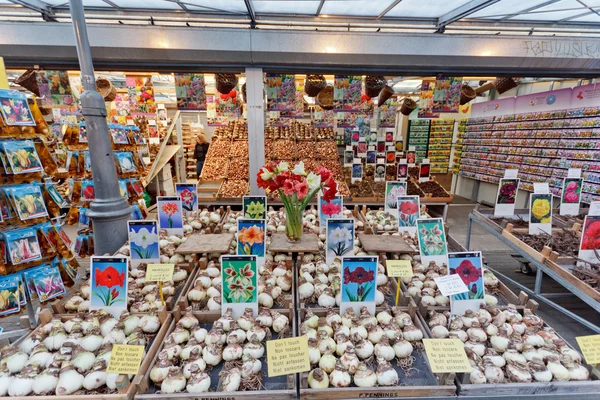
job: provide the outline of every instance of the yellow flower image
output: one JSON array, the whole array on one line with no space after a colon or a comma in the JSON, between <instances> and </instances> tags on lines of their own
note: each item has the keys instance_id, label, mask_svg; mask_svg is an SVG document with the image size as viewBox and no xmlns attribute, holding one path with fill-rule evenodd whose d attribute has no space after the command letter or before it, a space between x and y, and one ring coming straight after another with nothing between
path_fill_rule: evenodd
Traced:
<instances>
[{"instance_id":1,"label":"yellow flower image","mask_svg":"<svg viewBox=\"0 0 600 400\"><path fill-rule=\"evenodd\" d=\"M543 222L542 218L547 216L550 211L550 204L549 200L545 199L537 199L533 201L531 212L536 219L540 220L540 223L549 222L549 218L544 218L547 220Z\"/></svg>"}]
</instances>

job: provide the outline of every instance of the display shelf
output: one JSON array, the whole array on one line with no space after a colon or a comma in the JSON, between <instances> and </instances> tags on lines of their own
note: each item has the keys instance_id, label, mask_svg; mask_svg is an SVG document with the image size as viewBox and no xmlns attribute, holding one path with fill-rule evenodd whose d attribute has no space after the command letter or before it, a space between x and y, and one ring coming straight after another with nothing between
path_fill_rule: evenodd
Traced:
<instances>
[{"instance_id":1,"label":"display shelf","mask_svg":"<svg viewBox=\"0 0 600 400\"><path fill-rule=\"evenodd\" d=\"M417 162L421 162L423 158L427 158L427 152L428 148L430 127L431 121L428 119L419 119L415 120L409 120L407 144L407 150L414 146L416 153Z\"/></svg>"},{"instance_id":2,"label":"display shelf","mask_svg":"<svg viewBox=\"0 0 600 400\"><path fill-rule=\"evenodd\" d=\"M437 173L444 174L448 172L452 143L452 139L455 119L432 119L430 128L429 137L427 157L430 159L431 173Z\"/></svg>"}]
</instances>

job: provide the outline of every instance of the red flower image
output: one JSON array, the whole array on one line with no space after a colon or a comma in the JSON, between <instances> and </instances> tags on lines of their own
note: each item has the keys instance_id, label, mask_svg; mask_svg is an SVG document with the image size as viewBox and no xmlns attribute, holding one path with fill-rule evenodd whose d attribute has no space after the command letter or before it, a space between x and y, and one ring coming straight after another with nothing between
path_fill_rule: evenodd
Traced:
<instances>
[{"instance_id":1,"label":"red flower image","mask_svg":"<svg viewBox=\"0 0 600 400\"><path fill-rule=\"evenodd\" d=\"M290 178L283 183L282 188L284 194L289 195L293 194L295 190L295 187L293 182Z\"/></svg>"},{"instance_id":2,"label":"red flower image","mask_svg":"<svg viewBox=\"0 0 600 400\"><path fill-rule=\"evenodd\" d=\"M194 197L193 193L189 190L187 189L183 189L185 190L181 191L180 196L182 200L183 203L190 203L193 201Z\"/></svg>"},{"instance_id":3,"label":"red flower image","mask_svg":"<svg viewBox=\"0 0 600 400\"><path fill-rule=\"evenodd\" d=\"M344 275L344 284L353 283L360 285L374 280L374 271L366 271L362 266L358 266L355 270L350 273L348 267L345 268Z\"/></svg>"},{"instance_id":4,"label":"red flower image","mask_svg":"<svg viewBox=\"0 0 600 400\"><path fill-rule=\"evenodd\" d=\"M411 215L419 212L419 210L415 202L409 201L404 201L400 203L399 209L402 214Z\"/></svg>"},{"instance_id":5,"label":"red flower image","mask_svg":"<svg viewBox=\"0 0 600 400\"><path fill-rule=\"evenodd\" d=\"M178 211L178 207L177 203L163 203L161 207L163 212L168 215L171 216L177 212Z\"/></svg>"},{"instance_id":6,"label":"red flower image","mask_svg":"<svg viewBox=\"0 0 600 400\"><path fill-rule=\"evenodd\" d=\"M83 191L83 195L84 199L95 199L95 195L94 188L93 186L87 186Z\"/></svg>"},{"instance_id":7,"label":"red flower image","mask_svg":"<svg viewBox=\"0 0 600 400\"><path fill-rule=\"evenodd\" d=\"M109 266L102 271L98 268L96 268L96 273L95 286L103 286L109 288L116 286L123 287L125 280L125 272L120 273L113 266Z\"/></svg>"},{"instance_id":8,"label":"red flower image","mask_svg":"<svg viewBox=\"0 0 600 400\"><path fill-rule=\"evenodd\" d=\"M426 165L421 165L420 171L420 175L421 177L425 177L429 176L430 167L427 163Z\"/></svg>"},{"instance_id":9,"label":"red flower image","mask_svg":"<svg viewBox=\"0 0 600 400\"><path fill-rule=\"evenodd\" d=\"M600 249L600 220L594 219L590 220L588 216L585 228L583 232L583 239L581 249L584 250L595 250Z\"/></svg>"},{"instance_id":10,"label":"red flower image","mask_svg":"<svg viewBox=\"0 0 600 400\"><path fill-rule=\"evenodd\" d=\"M330 216L335 215L340 213L341 211L341 205L332 203L322 204L322 214Z\"/></svg>"},{"instance_id":11,"label":"red flower image","mask_svg":"<svg viewBox=\"0 0 600 400\"><path fill-rule=\"evenodd\" d=\"M569 192L564 195L564 199L566 203L577 203L579 199L579 197L577 193L573 192Z\"/></svg>"},{"instance_id":12,"label":"red flower image","mask_svg":"<svg viewBox=\"0 0 600 400\"><path fill-rule=\"evenodd\" d=\"M467 286L471 283L476 282L481 276L481 271L474 266L471 261L467 260L463 260L456 269L456 272Z\"/></svg>"},{"instance_id":13,"label":"red flower image","mask_svg":"<svg viewBox=\"0 0 600 400\"><path fill-rule=\"evenodd\" d=\"M119 295L119 291L117 291L117 290L113 288L111 291L111 294L112 298L117 298Z\"/></svg>"}]
</instances>

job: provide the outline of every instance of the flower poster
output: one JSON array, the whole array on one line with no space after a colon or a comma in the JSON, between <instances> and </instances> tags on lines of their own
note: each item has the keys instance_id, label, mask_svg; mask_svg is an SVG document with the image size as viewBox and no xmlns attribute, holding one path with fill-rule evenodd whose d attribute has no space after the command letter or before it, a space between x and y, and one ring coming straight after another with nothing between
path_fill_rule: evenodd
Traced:
<instances>
[{"instance_id":1,"label":"flower poster","mask_svg":"<svg viewBox=\"0 0 600 400\"><path fill-rule=\"evenodd\" d=\"M357 112L361 111L362 78L361 76L344 76L336 75L334 79L334 111L343 112Z\"/></svg>"},{"instance_id":2,"label":"flower poster","mask_svg":"<svg viewBox=\"0 0 600 400\"><path fill-rule=\"evenodd\" d=\"M451 296L451 314L456 315L464 315L465 310L479 310L480 306L485 304L485 292L483 274L483 266L481 252L468 252L448 253L448 259L449 275L457 274L461 279L468 289L468 291L463 293L457 294Z\"/></svg>"},{"instance_id":3,"label":"flower poster","mask_svg":"<svg viewBox=\"0 0 600 400\"><path fill-rule=\"evenodd\" d=\"M176 192L181 198L184 215L196 214L198 209L198 205L197 184L195 183L187 184L189 183L175 183Z\"/></svg>"},{"instance_id":4,"label":"flower poster","mask_svg":"<svg viewBox=\"0 0 600 400\"><path fill-rule=\"evenodd\" d=\"M499 182L499 186L496 199L496 203L494 212L494 216L513 216L514 212L517 194L520 180L518 178L512 179L502 178Z\"/></svg>"},{"instance_id":5,"label":"flower poster","mask_svg":"<svg viewBox=\"0 0 600 400\"><path fill-rule=\"evenodd\" d=\"M327 219L332 218L343 218L343 196L336 196L329 201L324 200L320 195L318 201L319 225L321 233L324 233L326 229L326 223Z\"/></svg>"},{"instance_id":6,"label":"flower poster","mask_svg":"<svg viewBox=\"0 0 600 400\"><path fill-rule=\"evenodd\" d=\"M141 263L147 264L160 262L159 240L158 229L158 223L154 220L143 220L139 221L128 221L128 233L130 249L130 256L132 267L136 267Z\"/></svg>"},{"instance_id":7,"label":"flower poster","mask_svg":"<svg viewBox=\"0 0 600 400\"><path fill-rule=\"evenodd\" d=\"M417 219L420 218L420 201L419 196L412 195L410 196L398 196L397 200L398 220L398 228L400 233L407 232L412 236L417 232Z\"/></svg>"},{"instance_id":8,"label":"flower poster","mask_svg":"<svg viewBox=\"0 0 600 400\"><path fill-rule=\"evenodd\" d=\"M313 112L313 124L314 128L329 128L334 129L334 110L325 110L319 109Z\"/></svg>"},{"instance_id":9,"label":"flower poster","mask_svg":"<svg viewBox=\"0 0 600 400\"><path fill-rule=\"evenodd\" d=\"M435 83L435 87L433 91L433 102L432 113L459 113L460 99L463 77L453 77L437 76Z\"/></svg>"},{"instance_id":10,"label":"flower poster","mask_svg":"<svg viewBox=\"0 0 600 400\"><path fill-rule=\"evenodd\" d=\"M54 267L41 269L31 277L34 288L41 303L62 295L66 292L65 287L58 268L59 267Z\"/></svg>"},{"instance_id":11,"label":"flower poster","mask_svg":"<svg viewBox=\"0 0 600 400\"><path fill-rule=\"evenodd\" d=\"M24 221L30 219L49 216L42 196L42 192L40 187L36 185L20 185L9 189L11 195L16 209L21 220Z\"/></svg>"},{"instance_id":12,"label":"flower poster","mask_svg":"<svg viewBox=\"0 0 600 400\"><path fill-rule=\"evenodd\" d=\"M206 93L204 75L195 73L175 73L174 76L178 110L206 110L207 101L206 100Z\"/></svg>"},{"instance_id":13,"label":"flower poster","mask_svg":"<svg viewBox=\"0 0 600 400\"><path fill-rule=\"evenodd\" d=\"M46 106L61 107L69 107L74 105L75 100L73 96L67 71L52 70L48 70L44 72L45 74L45 85L39 85L40 93L45 100ZM49 104L48 99L51 99L51 104Z\"/></svg>"},{"instance_id":14,"label":"flower poster","mask_svg":"<svg viewBox=\"0 0 600 400\"><path fill-rule=\"evenodd\" d=\"M20 298L19 281L18 277L14 276L0 278L0 316L20 312Z\"/></svg>"},{"instance_id":15,"label":"flower poster","mask_svg":"<svg viewBox=\"0 0 600 400\"><path fill-rule=\"evenodd\" d=\"M258 276L257 263L257 257L253 255L239 256L222 255L220 259L221 267L221 285L222 289L221 310L222 314L226 313L228 309L232 310L234 318L238 318L243 315L246 308L252 308L254 317L258 314L258 295L257 280Z\"/></svg>"},{"instance_id":16,"label":"flower poster","mask_svg":"<svg viewBox=\"0 0 600 400\"><path fill-rule=\"evenodd\" d=\"M431 172L429 159L427 158L422 160L419 166L419 182L428 182L430 179L430 172Z\"/></svg>"},{"instance_id":17,"label":"flower poster","mask_svg":"<svg viewBox=\"0 0 600 400\"><path fill-rule=\"evenodd\" d=\"M243 196L243 214L244 218L257 219L266 219L267 201L266 196Z\"/></svg>"},{"instance_id":18,"label":"flower poster","mask_svg":"<svg viewBox=\"0 0 600 400\"><path fill-rule=\"evenodd\" d=\"M159 229L166 229L168 235L183 235L183 220L182 201L179 196L157 196L157 205Z\"/></svg>"},{"instance_id":19,"label":"flower poster","mask_svg":"<svg viewBox=\"0 0 600 400\"><path fill-rule=\"evenodd\" d=\"M421 87L418 103L418 118L439 118L440 114L434 111L434 95L436 87L435 81L423 81Z\"/></svg>"},{"instance_id":20,"label":"flower poster","mask_svg":"<svg viewBox=\"0 0 600 400\"><path fill-rule=\"evenodd\" d=\"M38 172L42 172L43 168L32 140L22 140L20 141L5 141L2 143L7 159L14 174L24 174Z\"/></svg>"},{"instance_id":21,"label":"flower poster","mask_svg":"<svg viewBox=\"0 0 600 400\"><path fill-rule=\"evenodd\" d=\"M90 268L90 310L102 309L107 311L117 318L120 316L121 312L127 310L128 266L128 257L96 256L92 256Z\"/></svg>"},{"instance_id":22,"label":"flower poster","mask_svg":"<svg viewBox=\"0 0 600 400\"><path fill-rule=\"evenodd\" d=\"M351 218L347 219L330 218L326 220L326 263L330 264L337 258L341 258L345 256L349 256L353 254L354 246L354 240L355 232L354 219Z\"/></svg>"},{"instance_id":23,"label":"flower poster","mask_svg":"<svg viewBox=\"0 0 600 400\"><path fill-rule=\"evenodd\" d=\"M425 218L417 220L417 232L422 265L427 265L432 261L438 265L447 264L447 242L444 229L444 224L442 218Z\"/></svg>"},{"instance_id":24,"label":"flower poster","mask_svg":"<svg viewBox=\"0 0 600 400\"><path fill-rule=\"evenodd\" d=\"M153 117L157 112L157 108L155 100L154 89L151 77L149 76L126 76L126 83L128 90L128 94L130 110L130 115L135 116L144 116Z\"/></svg>"},{"instance_id":25,"label":"flower poster","mask_svg":"<svg viewBox=\"0 0 600 400\"><path fill-rule=\"evenodd\" d=\"M237 240L237 255L253 255L259 258L259 262L264 259L266 250L266 220L262 219L242 219L237 220L238 227Z\"/></svg>"},{"instance_id":26,"label":"flower poster","mask_svg":"<svg viewBox=\"0 0 600 400\"><path fill-rule=\"evenodd\" d=\"M377 278L378 256L367 257L346 256L342 258L342 271L341 286L340 290L342 295L340 306L340 312L344 313L348 308L352 308L355 313L359 314L362 307L366 307L370 313L374 314L376 309L375 296L377 289L376 276Z\"/></svg>"},{"instance_id":27,"label":"flower poster","mask_svg":"<svg viewBox=\"0 0 600 400\"><path fill-rule=\"evenodd\" d=\"M15 90L0 89L0 111L6 125L11 126L34 126L36 125L29 107L25 94Z\"/></svg>"},{"instance_id":28,"label":"flower poster","mask_svg":"<svg viewBox=\"0 0 600 400\"><path fill-rule=\"evenodd\" d=\"M394 128L396 125L396 117L398 113L398 107L397 98L393 97L388 99L384 104L378 107L379 116L378 123L378 128Z\"/></svg>"},{"instance_id":29,"label":"flower poster","mask_svg":"<svg viewBox=\"0 0 600 400\"><path fill-rule=\"evenodd\" d=\"M529 234L537 235L543 232L550 234L552 234L552 194L548 193L549 194L532 193L530 196L530 211L529 230Z\"/></svg>"},{"instance_id":30,"label":"flower poster","mask_svg":"<svg viewBox=\"0 0 600 400\"><path fill-rule=\"evenodd\" d=\"M397 180L403 182L407 181L408 175L408 168L407 159L404 158L400 160L400 161L397 165Z\"/></svg>"},{"instance_id":31,"label":"flower poster","mask_svg":"<svg viewBox=\"0 0 600 400\"><path fill-rule=\"evenodd\" d=\"M295 111L296 107L295 103L296 99L295 75L291 74L280 74L266 73L265 86L267 98L267 111Z\"/></svg>"},{"instance_id":32,"label":"flower poster","mask_svg":"<svg viewBox=\"0 0 600 400\"><path fill-rule=\"evenodd\" d=\"M385 211L390 213L393 215L398 208L398 198L406 195L407 191L407 182L386 182L385 201Z\"/></svg>"},{"instance_id":33,"label":"flower poster","mask_svg":"<svg viewBox=\"0 0 600 400\"><path fill-rule=\"evenodd\" d=\"M577 216L579 213L580 204L581 200L581 194L583 183L583 178L572 178L566 177L563 182L562 192L560 204L560 215L570 215Z\"/></svg>"}]
</instances>

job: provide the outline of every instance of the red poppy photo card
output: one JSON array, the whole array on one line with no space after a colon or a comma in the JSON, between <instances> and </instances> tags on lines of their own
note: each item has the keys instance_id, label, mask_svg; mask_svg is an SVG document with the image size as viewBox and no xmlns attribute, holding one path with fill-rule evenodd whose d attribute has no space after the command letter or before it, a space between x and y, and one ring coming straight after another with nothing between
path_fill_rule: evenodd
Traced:
<instances>
[{"instance_id":1,"label":"red poppy photo card","mask_svg":"<svg viewBox=\"0 0 600 400\"><path fill-rule=\"evenodd\" d=\"M473 252L465 252L449 253L448 257L449 275L458 275L467 288L467 292L455 294L450 296L451 304L451 313L454 315L464 315L466 310L476 311L480 309L481 305L485 305L485 292L483 276L483 265L481 252L475 251Z\"/></svg>"},{"instance_id":2,"label":"red poppy photo card","mask_svg":"<svg viewBox=\"0 0 600 400\"><path fill-rule=\"evenodd\" d=\"M600 262L597 256L597 253L600 249L600 215L587 215L584 221L579 250L578 257L580 260L589 262L594 264Z\"/></svg>"},{"instance_id":3,"label":"red poppy photo card","mask_svg":"<svg viewBox=\"0 0 600 400\"><path fill-rule=\"evenodd\" d=\"M92 256L90 266L91 278L90 310L101 309L106 310L114 316L119 317L121 313L127 309L128 267L129 257L96 256Z\"/></svg>"},{"instance_id":4,"label":"red poppy photo card","mask_svg":"<svg viewBox=\"0 0 600 400\"><path fill-rule=\"evenodd\" d=\"M360 311L362 307L366 307L371 314L375 314L376 308L377 276L378 264L379 260L378 256L371 256L367 257L361 256L344 256L342 259L342 271L341 286L340 290L342 295L340 306L340 313L343 314L348 308L352 308L356 315L360 315Z\"/></svg>"}]
</instances>

